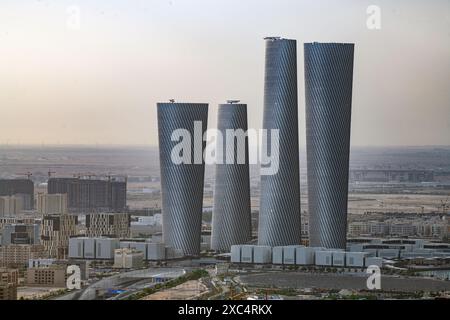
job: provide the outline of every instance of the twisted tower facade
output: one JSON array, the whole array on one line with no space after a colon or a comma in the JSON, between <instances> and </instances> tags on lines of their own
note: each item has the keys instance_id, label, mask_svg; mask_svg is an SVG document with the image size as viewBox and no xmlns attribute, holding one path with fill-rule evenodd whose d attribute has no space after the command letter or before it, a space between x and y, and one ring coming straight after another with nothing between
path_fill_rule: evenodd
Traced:
<instances>
[{"instance_id":1,"label":"twisted tower facade","mask_svg":"<svg viewBox=\"0 0 450 320\"><path fill-rule=\"evenodd\" d=\"M349 158L353 68L354 45L337 43L306 43L304 47L306 111L307 165L310 245L345 249L346 243Z\"/></svg>"},{"instance_id":2,"label":"twisted tower facade","mask_svg":"<svg viewBox=\"0 0 450 320\"><path fill-rule=\"evenodd\" d=\"M200 254L201 232L204 177L204 165L203 152L206 144L203 140L203 135L206 131L207 126L208 104L186 103L157 103L158 118L159 150L160 161L163 232L164 243L176 249L181 249L185 255L196 256ZM189 163L174 163L172 152L176 156L187 156L185 152L189 153ZM177 149L183 138L186 146L182 151ZM182 139L181 135L185 135Z\"/></svg>"},{"instance_id":3,"label":"twisted tower facade","mask_svg":"<svg viewBox=\"0 0 450 320\"><path fill-rule=\"evenodd\" d=\"M232 245L240 244L244 244L251 240L251 219L250 196L249 166L248 151L248 137L241 134L247 133L247 104L241 104L229 103L219 105L218 116L218 130L221 134L223 138L223 144L218 143L216 150L218 154L218 158L223 159L222 163L216 164L214 195L214 203L212 221L212 228L211 249L218 251L224 251L229 252Z\"/></svg>"},{"instance_id":4,"label":"twisted tower facade","mask_svg":"<svg viewBox=\"0 0 450 320\"><path fill-rule=\"evenodd\" d=\"M265 76L263 129L269 129L267 143L262 145L262 154L270 154L277 151L279 155L279 165L278 170L274 175L261 175L260 213L259 218L258 241L260 245L279 246L301 244L300 204L299 165L298 127L297 77L296 41L282 38L266 38ZM279 130L279 139L278 150L271 150L271 129Z\"/></svg>"}]
</instances>

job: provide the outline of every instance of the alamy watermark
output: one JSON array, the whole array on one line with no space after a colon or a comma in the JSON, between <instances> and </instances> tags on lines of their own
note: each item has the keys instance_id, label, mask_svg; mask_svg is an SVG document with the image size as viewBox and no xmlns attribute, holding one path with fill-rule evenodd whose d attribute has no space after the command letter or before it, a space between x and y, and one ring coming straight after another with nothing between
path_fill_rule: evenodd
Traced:
<instances>
[{"instance_id":1,"label":"alamy watermark","mask_svg":"<svg viewBox=\"0 0 450 320\"><path fill-rule=\"evenodd\" d=\"M177 165L186 164L228 164L261 164L261 175L274 175L278 172L279 166L279 129L259 129L261 130L251 129L245 131L241 129L229 129L225 130L225 138L222 131L217 129L209 129L203 134L202 121L194 121L194 133L192 138L191 132L186 129L180 128L173 131L171 137L171 141L178 142L171 150L171 162ZM248 141L248 157L246 150L246 144ZM203 151L204 142L206 142L206 146ZM258 151L258 145L262 147Z\"/></svg>"},{"instance_id":2,"label":"alamy watermark","mask_svg":"<svg viewBox=\"0 0 450 320\"><path fill-rule=\"evenodd\" d=\"M79 266L77 265L69 265L66 270L67 278L66 285L67 289L71 290L76 289L81 289L81 270Z\"/></svg>"},{"instance_id":3,"label":"alamy watermark","mask_svg":"<svg viewBox=\"0 0 450 320\"><path fill-rule=\"evenodd\" d=\"M381 270L379 266L375 265L371 265L367 268L366 273L370 274L366 282L366 285L369 290L380 290L381 288Z\"/></svg>"},{"instance_id":4,"label":"alamy watermark","mask_svg":"<svg viewBox=\"0 0 450 320\"><path fill-rule=\"evenodd\" d=\"M80 30L81 26L81 10L79 6L75 5L71 5L66 8L67 17L66 24L67 28L70 30L76 30L74 31Z\"/></svg>"},{"instance_id":5,"label":"alamy watermark","mask_svg":"<svg viewBox=\"0 0 450 320\"><path fill-rule=\"evenodd\" d=\"M371 5L367 7L366 12L368 15L366 22L366 25L369 30L377 30L381 29L381 9L379 6L375 5Z\"/></svg>"}]
</instances>

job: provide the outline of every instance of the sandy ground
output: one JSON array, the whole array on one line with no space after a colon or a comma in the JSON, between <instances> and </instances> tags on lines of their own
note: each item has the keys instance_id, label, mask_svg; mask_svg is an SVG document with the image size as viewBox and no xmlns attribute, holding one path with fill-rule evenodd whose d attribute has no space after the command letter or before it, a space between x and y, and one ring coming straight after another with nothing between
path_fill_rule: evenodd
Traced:
<instances>
[{"instance_id":1,"label":"sandy ground","mask_svg":"<svg viewBox=\"0 0 450 320\"><path fill-rule=\"evenodd\" d=\"M398 212L421 213L423 205L424 213L435 212L442 212L441 202L446 200L448 196L432 195L406 194L349 194L349 201L348 205L350 213L362 214L366 211Z\"/></svg>"},{"instance_id":2,"label":"sandy ground","mask_svg":"<svg viewBox=\"0 0 450 320\"><path fill-rule=\"evenodd\" d=\"M192 280L182 284L170 289L165 290L152 294L141 299L142 300L184 300L192 298L209 290L201 282L196 280Z\"/></svg>"},{"instance_id":3,"label":"sandy ground","mask_svg":"<svg viewBox=\"0 0 450 320\"><path fill-rule=\"evenodd\" d=\"M318 274L295 272L281 272L279 273L270 273L243 275L239 276L240 281L245 284L252 287L264 287L268 288L272 287L285 288L304 288L339 289L344 289L362 290L367 289L366 281L368 276L347 275L339 274ZM428 291L450 291L450 281L445 281L426 278L412 278L393 276L381 276L381 288L384 290L389 290L407 292L414 292L419 290Z\"/></svg>"},{"instance_id":4,"label":"sandy ground","mask_svg":"<svg viewBox=\"0 0 450 320\"><path fill-rule=\"evenodd\" d=\"M446 202L447 196L437 195L403 194L349 194L348 209L349 214L358 216L368 212L400 212L421 214L423 209L423 213L442 213L442 202ZM135 195L130 199L128 199L128 205L133 208L140 208L144 207L153 208L161 208L160 197L155 195L153 199L148 199L150 195ZM259 198L252 197L251 202L252 210L259 210ZM204 207L212 207L213 203L213 198L209 196L204 196ZM301 202L301 208L303 212L308 209L306 196L302 195ZM450 205L450 199L447 204Z\"/></svg>"}]
</instances>

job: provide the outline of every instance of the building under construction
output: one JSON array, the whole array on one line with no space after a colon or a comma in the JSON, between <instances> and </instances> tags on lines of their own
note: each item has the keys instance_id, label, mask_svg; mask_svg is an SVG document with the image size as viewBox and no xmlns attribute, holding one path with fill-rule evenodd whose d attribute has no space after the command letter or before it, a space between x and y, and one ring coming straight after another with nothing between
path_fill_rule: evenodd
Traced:
<instances>
[{"instance_id":1,"label":"building under construction","mask_svg":"<svg viewBox=\"0 0 450 320\"><path fill-rule=\"evenodd\" d=\"M50 178L48 181L48 194L68 194L68 206L69 212L75 213L96 212L123 212L126 208L126 191L127 181L126 177L111 177L91 179L90 177L79 177L70 178Z\"/></svg>"},{"instance_id":2,"label":"building under construction","mask_svg":"<svg viewBox=\"0 0 450 320\"><path fill-rule=\"evenodd\" d=\"M34 205L34 184L32 180L28 179L0 179L0 196L6 196L21 195L24 200L24 208L22 209L28 210L33 209Z\"/></svg>"}]
</instances>

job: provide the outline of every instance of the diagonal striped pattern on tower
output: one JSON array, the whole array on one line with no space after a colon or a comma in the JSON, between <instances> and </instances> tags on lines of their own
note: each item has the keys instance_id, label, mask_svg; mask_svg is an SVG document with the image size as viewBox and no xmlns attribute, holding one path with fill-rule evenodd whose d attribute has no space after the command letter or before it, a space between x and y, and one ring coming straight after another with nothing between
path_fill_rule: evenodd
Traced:
<instances>
[{"instance_id":1,"label":"diagonal striped pattern on tower","mask_svg":"<svg viewBox=\"0 0 450 320\"><path fill-rule=\"evenodd\" d=\"M276 246L301 244L299 166L298 121L296 41L278 38L266 38L265 77L263 129L279 129L279 168L277 173L273 175L261 175L260 212L259 216L258 243L262 245ZM268 131L268 145L263 144L262 152L268 154L277 150L271 150L271 135Z\"/></svg>"},{"instance_id":2,"label":"diagonal striped pattern on tower","mask_svg":"<svg viewBox=\"0 0 450 320\"><path fill-rule=\"evenodd\" d=\"M215 170L214 203L212 221L212 228L211 249L218 251L230 252L232 245L240 244L244 244L251 240L251 220L250 197L249 165L248 152L247 121L247 104L220 104L218 111L218 123L217 128L223 138L223 143L220 144L218 139L216 151L219 159L222 159L222 163L217 163ZM237 135L230 135L233 131ZM232 159L232 163L228 162ZM238 129L240 132L240 139Z\"/></svg>"},{"instance_id":3,"label":"diagonal striped pattern on tower","mask_svg":"<svg viewBox=\"0 0 450 320\"><path fill-rule=\"evenodd\" d=\"M202 210L204 179L204 161L202 156L198 165L194 163L194 149L200 150L200 155L202 155L206 144L202 139L207 127L208 104L184 103L157 103L161 182L163 234L164 243L176 249L181 249L185 255L196 256L200 254ZM183 129L190 134L191 140L189 144L192 164L176 164L172 162L171 155L173 147L181 142L172 140L172 133L178 129ZM195 121L201 122L200 142L194 140Z\"/></svg>"},{"instance_id":4,"label":"diagonal striped pattern on tower","mask_svg":"<svg viewBox=\"0 0 450 320\"><path fill-rule=\"evenodd\" d=\"M306 113L307 165L310 245L345 249L346 245L348 184L350 136L352 93L354 45L337 43L304 43Z\"/></svg>"}]
</instances>

